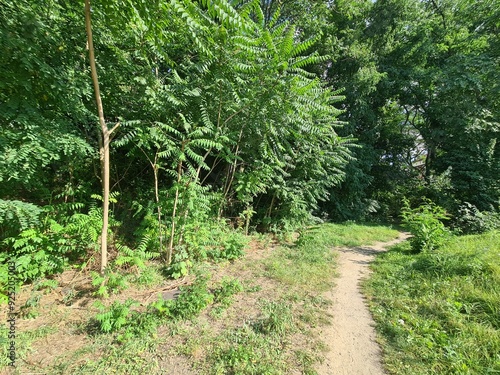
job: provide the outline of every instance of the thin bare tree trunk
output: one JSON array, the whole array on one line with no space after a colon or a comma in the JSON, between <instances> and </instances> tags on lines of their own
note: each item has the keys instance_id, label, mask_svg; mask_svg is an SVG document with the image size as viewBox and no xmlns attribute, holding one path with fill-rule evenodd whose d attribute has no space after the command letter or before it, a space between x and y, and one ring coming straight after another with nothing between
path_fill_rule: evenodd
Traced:
<instances>
[{"instance_id":1,"label":"thin bare tree trunk","mask_svg":"<svg viewBox=\"0 0 500 375\"><path fill-rule=\"evenodd\" d=\"M162 222L161 207L159 201L159 190L158 163L157 165L158 152L156 152L153 167L154 175L155 195L155 199L157 206L158 225L159 243L159 247L160 255L163 251L163 243L162 226Z\"/></svg>"},{"instance_id":2,"label":"thin bare tree trunk","mask_svg":"<svg viewBox=\"0 0 500 375\"><path fill-rule=\"evenodd\" d=\"M167 256L167 264L168 266L171 262L173 250L173 246L175 231L175 219L179 196L179 185L181 180L182 166L182 161L178 161L177 178L177 183L175 196L172 217L171 229L169 246ZM183 143L182 150L184 149L184 145Z\"/></svg>"},{"instance_id":3,"label":"thin bare tree trunk","mask_svg":"<svg viewBox=\"0 0 500 375\"><path fill-rule=\"evenodd\" d=\"M109 205L109 198L110 188L109 184L110 174L110 156L109 149L110 137L113 131L120 125L116 124L110 131L105 122L105 121L96 67L91 24L91 17L90 0L85 0L85 23L87 35L87 39L89 54L89 59L91 70L91 74L94 88L98 114L102 135L102 147L100 147L100 156L102 168L103 202L103 221L101 237L101 266L100 270L102 274L107 266L107 237L108 227Z\"/></svg>"},{"instance_id":4,"label":"thin bare tree trunk","mask_svg":"<svg viewBox=\"0 0 500 375\"><path fill-rule=\"evenodd\" d=\"M237 157L239 152L240 144L243 135L244 127L243 125L240 131L239 137L235 152L235 156L234 163L230 166L229 166L227 178L225 187L223 191L223 195L220 206L219 205L218 219L222 218L223 205L230 191L234 179L237 166Z\"/></svg>"}]
</instances>

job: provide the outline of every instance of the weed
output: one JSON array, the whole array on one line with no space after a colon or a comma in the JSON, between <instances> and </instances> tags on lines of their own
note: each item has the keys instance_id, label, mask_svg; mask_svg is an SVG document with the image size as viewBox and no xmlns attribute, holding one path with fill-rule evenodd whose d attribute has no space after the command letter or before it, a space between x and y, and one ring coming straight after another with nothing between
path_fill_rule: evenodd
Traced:
<instances>
[{"instance_id":1,"label":"weed","mask_svg":"<svg viewBox=\"0 0 500 375\"><path fill-rule=\"evenodd\" d=\"M186 275L189 273L189 269L193 266L193 264L190 259L187 251L184 246L179 246L173 256L172 263L167 267L166 271L167 275L174 279L177 279Z\"/></svg>"},{"instance_id":2,"label":"weed","mask_svg":"<svg viewBox=\"0 0 500 375\"><path fill-rule=\"evenodd\" d=\"M39 313L37 309L39 306L40 300L43 294L39 293L32 293L30 297L27 300L20 308L20 314L22 317L29 318L33 318L37 317Z\"/></svg>"},{"instance_id":3,"label":"weed","mask_svg":"<svg viewBox=\"0 0 500 375\"><path fill-rule=\"evenodd\" d=\"M123 341L120 345L115 345L113 336L109 335L101 335L94 340L92 345L77 353L72 353L72 355L64 361L60 359L55 363L48 373L54 374L59 373L70 373L74 375L103 374L139 374L144 372L153 374L157 368L157 361L150 357L156 357L155 353L158 343L158 339L152 335L145 335L137 337L132 340ZM76 360L79 356L87 359L84 361Z\"/></svg>"},{"instance_id":4,"label":"weed","mask_svg":"<svg viewBox=\"0 0 500 375\"><path fill-rule=\"evenodd\" d=\"M292 312L290 306L284 302L265 301L262 306L262 311L263 317L254 324L254 328L259 332L266 334L275 334L279 336L284 336L294 325Z\"/></svg>"},{"instance_id":5,"label":"weed","mask_svg":"<svg viewBox=\"0 0 500 375\"><path fill-rule=\"evenodd\" d=\"M68 306L71 305L78 294L78 292L76 292L74 288L70 287L71 288L67 288L63 289L63 298L62 300L64 304Z\"/></svg>"},{"instance_id":6,"label":"weed","mask_svg":"<svg viewBox=\"0 0 500 375\"><path fill-rule=\"evenodd\" d=\"M258 285L249 285L245 287L244 290L246 292L252 293L261 291L262 290L262 286Z\"/></svg>"},{"instance_id":7,"label":"weed","mask_svg":"<svg viewBox=\"0 0 500 375\"><path fill-rule=\"evenodd\" d=\"M120 267L125 266L131 267L134 266L142 270L146 268L145 261L150 260L159 256L159 253L155 252L151 252L146 249L150 240L149 236L145 235L142 239L139 244L135 249L131 249L127 246L116 243L119 254L115 261L115 264Z\"/></svg>"},{"instance_id":8,"label":"weed","mask_svg":"<svg viewBox=\"0 0 500 375\"><path fill-rule=\"evenodd\" d=\"M8 255L9 259L15 262L16 275L18 279L24 282L31 281L44 276L62 272L67 263L67 258L65 254L65 249L59 240L63 241L64 228L51 219L49 227L45 230L32 228L23 231L16 237L7 238L2 241L3 244L8 246L11 250Z\"/></svg>"},{"instance_id":9,"label":"weed","mask_svg":"<svg viewBox=\"0 0 500 375\"><path fill-rule=\"evenodd\" d=\"M214 339L214 351L209 355L210 369L210 374L240 374L244 375L257 374L282 374L285 369L285 363L279 345L276 341L271 340L266 336L258 334L247 326L244 326L238 329L227 331Z\"/></svg>"},{"instance_id":10,"label":"weed","mask_svg":"<svg viewBox=\"0 0 500 375\"><path fill-rule=\"evenodd\" d=\"M130 281L134 283L144 287L151 287L160 283L165 279L156 266L152 264L147 267L143 269L137 274L132 277Z\"/></svg>"},{"instance_id":11,"label":"weed","mask_svg":"<svg viewBox=\"0 0 500 375\"><path fill-rule=\"evenodd\" d=\"M221 285L215 289L214 293L214 302L221 304L224 308L231 304L233 295L243 291L243 287L240 282L236 279L225 278L221 281Z\"/></svg>"},{"instance_id":12,"label":"weed","mask_svg":"<svg viewBox=\"0 0 500 375\"><path fill-rule=\"evenodd\" d=\"M57 280L45 279L38 279L34 282L33 289L33 290L37 291L39 290L43 290L46 292L44 293L49 293L53 290L58 286L58 282Z\"/></svg>"},{"instance_id":13,"label":"weed","mask_svg":"<svg viewBox=\"0 0 500 375\"><path fill-rule=\"evenodd\" d=\"M161 297L150 305L150 307L158 316L182 320L194 318L196 316L204 309L213 302L214 296L208 290L207 285L208 277L204 276L199 276L193 284L187 287L181 287L181 293L177 299L173 300L165 300Z\"/></svg>"},{"instance_id":14,"label":"weed","mask_svg":"<svg viewBox=\"0 0 500 375\"><path fill-rule=\"evenodd\" d=\"M123 303L116 301L107 309L100 301L96 301L95 306L99 308L100 312L95 317L96 321L98 321L100 325L100 330L105 333L113 332L117 331L125 325L130 323L129 317L131 313L130 308L139 304L136 301L129 299Z\"/></svg>"},{"instance_id":15,"label":"weed","mask_svg":"<svg viewBox=\"0 0 500 375\"><path fill-rule=\"evenodd\" d=\"M105 275L103 276L98 273L94 271L91 272L92 280L92 285L97 288L95 295L101 298L108 298L110 293L116 293L127 288L126 276L123 275L108 268L105 272Z\"/></svg>"},{"instance_id":16,"label":"weed","mask_svg":"<svg viewBox=\"0 0 500 375\"><path fill-rule=\"evenodd\" d=\"M244 253L244 249L248 242L248 238L245 236L237 232L230 232L223 234L222 246L218 246L211 249L207 254L211 259L216 260L234 260L240 258Z\"/></svg>"}]
</instances>

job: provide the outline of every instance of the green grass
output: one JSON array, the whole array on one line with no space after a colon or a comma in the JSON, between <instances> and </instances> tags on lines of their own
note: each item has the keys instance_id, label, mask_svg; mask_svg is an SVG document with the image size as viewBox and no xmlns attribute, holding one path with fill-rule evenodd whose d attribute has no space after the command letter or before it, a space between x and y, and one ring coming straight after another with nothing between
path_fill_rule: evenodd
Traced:
<instances>
[{"instance_id":1,"label":"green grass","mask_svg":"<svg viewBox=\"0 0 500 375\"><path fill-rule=\"evenodd\" d=\"M49 326L43 326L38 328L22 332L21 333L17 327L15 343L16 359L16 367L21 361L31 350L31 344L38 339L43 339L57 331L57 327ZM0 325L0 369L5 367L9 368L10 361L8 357L8 352L9 344L11 340L7 338L9 333L8 326L6 325Z\"/></svg>"},{"instance_id":2,"label":"green grass","mask_svg":"<svg viewBox=\"0 0 500 375\"><path fill-rule=\"evenodd\" d=\"M335 259L332 247L348 246L352 247L371 244L378 241L388 241L397 237L399 232L388 227L363 225L350 223L346 224L323 224L309 229L301 235L294 246L282 246L275 253L264 262L269 276L292 287L311 289L317 291L323 291L329 288L334 275Z\"/></svg>"},{"instance_id":3,"label":"green grass","mask_svg":"<svg viewBox=\"0 0 500 375\"><path fill-rule=\"evenodd\" d=\"M500 232L492 232L481 235L455 237L440 249L430 252L416 254L411 251L408 243L404 243L379 256L373 266L374 274L365 284L365 289L371 300L371 306L384 347L386 368L392 374L500 374Z\"/></svg>"},{"instance_id":4,"label":"green grass","mask_svg":"<svg viewBox=\"0 0 500 375\"><path fill-rule=\"evenodd\" d=\"M313 242L323 246L342 246L351 247L365 245L369 245L375 242L382 241L388 241L397 238L400 233L396 230L386 226L365 224L357 224L349 222L344 224L325 224L311 228L306 232L305 241L308 242L310 237Z\"/></svg>"},{"instance_id":5,"label":"green grass","mask_svg":"<svg viewBox=\"0 0 500 375\"><path fill-rule=\"evenodd\" d=\"M206 359L206 368L209 368L208 373L215 374L283 374L287 367L283 349L287 346L287 339L289 332L294 328L291 306L284 301L261 301L262 316L254 322L238 327L233 327L216 336L212 343L212 347Z\"/></svg>"},{"instance_id":6,"label":"green grass","mask_svg":"<svg viewBox=\"0 0 500 375\"><path fill-rule=\"evenodd\" d=\"M157 363L152 359L158 345L158 338L151 336L137 337L118 346L111 335L103 335L96 338L92 345L84 350L60 361L51 368L47 373L54 374L73 374L77 375L90 374L139 374L144 372L153 373L157 367ZM80 364L76 366L74 362L78 361L78 356L85 355L92 357L82 362L80 359Z\"/></svg>"}]
</instances>

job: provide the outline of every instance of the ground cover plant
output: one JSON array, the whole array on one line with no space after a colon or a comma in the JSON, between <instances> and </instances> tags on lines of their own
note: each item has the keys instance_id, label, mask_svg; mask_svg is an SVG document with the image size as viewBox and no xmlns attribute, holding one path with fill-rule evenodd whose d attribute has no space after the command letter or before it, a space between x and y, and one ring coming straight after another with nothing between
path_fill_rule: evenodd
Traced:
<instances>
[{"instance_id":1,"label":"ground cover plant","mask_svg":"<svg viewBox=\"0 0 500 375\"><path fill-rule=\"evenodd\" d=\"M499 249L500 233L495 231L484 234L454 237L439 249L416 254L408 242L396 246L386 253L379 256L373 266L374 274L365 284L365 289L370 299L371 310L375 318L384 350L384 362L387 370L393 374L494 374L500 372L500 253Z\"/></svg>"}]
</instances>

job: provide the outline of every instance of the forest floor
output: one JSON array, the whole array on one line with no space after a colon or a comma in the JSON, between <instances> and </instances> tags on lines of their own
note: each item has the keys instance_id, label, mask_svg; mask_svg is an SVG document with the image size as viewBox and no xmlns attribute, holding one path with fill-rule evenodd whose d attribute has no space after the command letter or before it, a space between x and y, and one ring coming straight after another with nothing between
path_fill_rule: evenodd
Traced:
<instances>
[{"instance_id":1,"label":"forest floor","mask_svg":"<svg viewBox=\"0 0 500 375\"><path fill-rule=\"evenodd\" d=\"M390 247L408 238L408 233L401 233L397 239L389 242L379 242L370 246L351 247L338 249L338 276L335 287L323 295L333 303L328 312L334 318L331 326L323 327L319 333L322 339L328 346L329 350L324 361L317 370L319 375L384 375L381 359L381 351L376 339L376 334L374 328L374 322L366 304L366 300L360 288L361 281L369 275L370 271L369 265L378 253L385 251Z\"/></svg>"}]
</instances>

